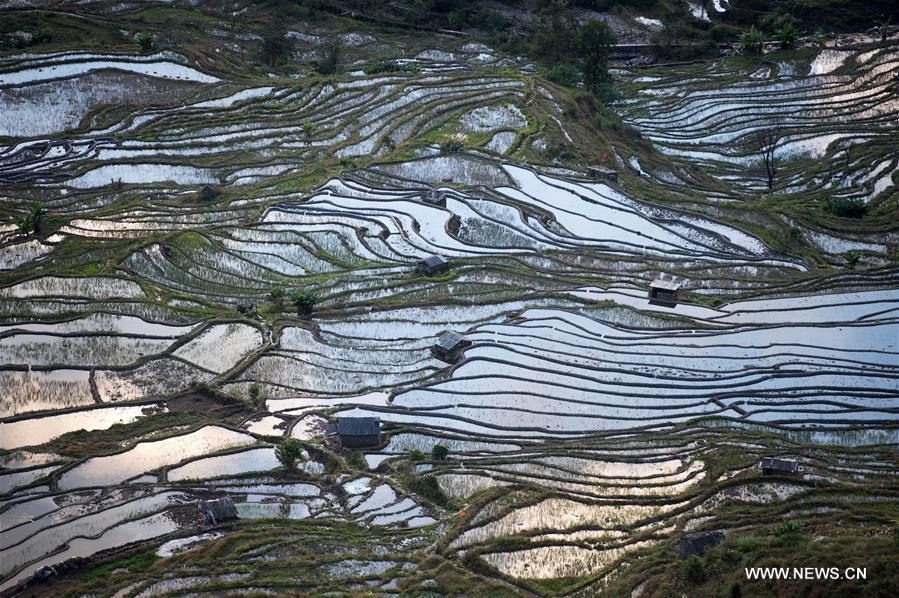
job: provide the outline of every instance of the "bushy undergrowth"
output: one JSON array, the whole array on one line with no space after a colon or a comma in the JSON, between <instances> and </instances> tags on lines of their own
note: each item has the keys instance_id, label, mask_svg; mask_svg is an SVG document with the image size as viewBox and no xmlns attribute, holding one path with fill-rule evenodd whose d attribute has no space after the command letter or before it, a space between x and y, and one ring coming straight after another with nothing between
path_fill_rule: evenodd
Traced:
<instances>
[{"instance_id":1,"label":"bushy undergrowth","mask_svg":"<svg viewBox=\"0 0 899 598\"><path fill-rule=\"evenodd\" d=\"M419 66L413 63L402 63L392 60L383 60L372 63L364 68L365 73L370 75L375 74L394 72L405 72L412 73L417 72L421 69Z\"/></svg>"},{"instance_id":2,"label":"bushy undergrowth","mask_svg":"<svg viewBox=\"0 0 899 598\"><path fill-rule=\"evenodd\" d=\"M825 212L841 217L848 218L860 218L864 216L867 211L867 207L865 203L862 199L852 198L829 198L824 202L823 207Z\"/></svg>"},{"instance_id":3,"label":"bushy undergrowth","mask_svg":"<svg viewBox=\"0 0 899 598\"><path fill-rule=\"evenodd\" d=\"M443 492L439 485L437 478L434 476L413 476L409 482L409 488L415 493L425 498L438 505L446 505L448 502L448 498Z\"/></svg>"}]
</instances>

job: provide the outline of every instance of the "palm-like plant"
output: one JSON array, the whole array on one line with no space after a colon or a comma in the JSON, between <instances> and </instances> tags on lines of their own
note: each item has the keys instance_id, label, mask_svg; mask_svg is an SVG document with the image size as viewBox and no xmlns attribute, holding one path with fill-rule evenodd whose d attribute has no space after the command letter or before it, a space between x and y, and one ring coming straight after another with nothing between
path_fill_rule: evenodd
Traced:
<instances>
[{"instance_id":1,"label":"palm-like plant","mask_svg":"<svg viewBox=\"0 0 899 598\"><path fill-rule=\"evenodd\" d=\"M40 201L34 203L28 213L17 222L17 226L20 231L26 234L35 233L39 233L47 212Z\"/></svg>"},{"instance_id":2,"label":"palm-like plant","mask_svg":"<svg viewBox=\"0 0 899 598\"><path fill-rule=\"evenodd\" d=\"M774 34L782 49L791 49L795 48L798 41L799 32L793 23L787 22L775 30Z\"/></svg>"},{"instance_id":3,"label":"palm-like plant","mask_svg":"<svg viewBox=\"0 0 899 598\"><path fill-rule=\"evenodd\" d=\"M751 54L762 54L765 39L763 34L754 26L742 34L739 39L739 45L743 52Z\"/></svg>"}]
</instances>

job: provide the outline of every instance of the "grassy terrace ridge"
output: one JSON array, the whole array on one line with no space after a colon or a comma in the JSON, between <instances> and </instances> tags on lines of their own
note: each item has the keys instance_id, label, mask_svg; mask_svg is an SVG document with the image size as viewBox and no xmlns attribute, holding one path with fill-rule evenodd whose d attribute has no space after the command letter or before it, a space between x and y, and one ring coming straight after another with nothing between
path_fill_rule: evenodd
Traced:
<instances>
[{"instance_id":1,"label":"grassy terrace ridge","mask_svg":"<svg viewBox=\"0 0 899 598\"><path fill-rule=\"evenodd\" d=\"M899 346L899 129L899 36L887 2L734 0L717 11L711 2L355 2L264 0L56 3L51 7L20 7L0 1L0 577L0 596L260 595L565 596L895 596L899 547ZM811 582L746 578L748 567L866 567L867 579ZM376 447L342 448L326 431L336 415L379 416L383 430ZM450 328L471 341L457 362L442 361L432 351L435 335ZM647 300L647 291L661 276L681 285L676 305ZM197 504L227 495L239 518L208 520ZM720 531L719 543L692 557L682 553L686 538ZM797 461L797 474L762 473L765 456ZM431 253L448 258L447 270L426 275L415 264ZM590 52L613 56L609 74L584 60ZM768 42L761 54L751 51L751 26Z\"/></svg>"}]
</instances>

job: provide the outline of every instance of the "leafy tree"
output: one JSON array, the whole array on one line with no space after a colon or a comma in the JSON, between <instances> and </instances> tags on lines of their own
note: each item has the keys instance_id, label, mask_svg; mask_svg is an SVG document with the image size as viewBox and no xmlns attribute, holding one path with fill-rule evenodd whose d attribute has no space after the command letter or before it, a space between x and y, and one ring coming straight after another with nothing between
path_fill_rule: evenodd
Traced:
<instances>
[{"instance_id":1,"label":"leafy tree","mask_svg":"<svg viewBox=\"0 0 899 598\"><path fill-rule=\"evenodd\" d=\"M424 460L424 455L420 449L414 449L409 452L409 456L410 460L415 461L419 461Z\"/></svg>"},{"instance_id":2,"label":"leafy tree","mask_svg":"<svg viewBox=\"0 0 899 598\"><path fill-rule=\"evenodd\" d=\"M289 469L294 469L297 463L300 459L302 455L303 447L302 443L298 440L294 438L283 438L275 449L276 458L283 466Z\"/></svg>"},{"instance_id":3,"label":"leafy tree","mask_svg":"<svg viewBox=\"0 0 899 598\"><path fill-rule=\"evenodd\" d=\"M262 41L260 49L261 59L272 68L277 67L284 63L290 56L294 46L293 41L288 35L285 26L280 23L271 23L262 31Z\"/></svg>"},{"instance_id":4,"label":"leafy tree","mask_svg":"<svg viewBox=\"0 0 899 598\"><path fill-rule=\"evenodd\" d=\"M305 137L310 137L315 131L315 123L308 121L304 121L302 125Z\"/></svg>"},{"instance_id":5,"label":"leafy tree","mask_svg":"<svg viewBox=\"0 0 899 598\"><path fill-rule=\"evenodd\" d=\"M578 52L581 58L583 78L585 88L598 97L605 98L609 97L611 79L608 68L608 59L612 43L616 43L616 36L605 21L591 20L582 26L578 32L577 45Z\"/></svg>"},{"instance_id":6,"label":"leafy tree","mask_svg":"<svg viewBox=\"0 0 899 598\"><path fill-rule=\"evenodd\" d=\"M799 32L792 22L786 22L774 31L774 36L780 45L781 49L791 49L795 48L798 41Z\"/></svg>"},{"instance_id":7,"label":"leafy tree","mask_svg":"<svg viewBox=\"0 0 899 598\"><path fill-rule=\"evenodd\" d=\"M150 52L154 47L155 43L155 39L153 35L147 32L141 32L136 36L136 40L140 46L143 52Z\"/></svg>"},{"instance_id":8,"label":"leafy tree","mask_svg":"<svg viewBox=\"0 0 899 598\"><path fill-rule=\"evenodd\" d=\"M43 223L47 212L40 201L36 201L32 206L28 213L17 222L17 226L20 231L25 234L35 233L36 234L40 232Z\"/></svg>"},{"instance_id":9,"label":"leafy tree","mask_svg":"<svg viewBox=\"0 0 899 598\"><path fill-rule=\"evenodd\" d=\"M675 10L663 10L660 16L663 27L651 35L651 40L653 44L653 54L661 59L688 60L704 55L718 55L718 43L730 41L733 33L722 25L707 26L689 15L689 11Z\"/></svg>"},{"instance_id":10,"label":"leafy tree","mask_svg":"<svg viewBox=\"0 0 899 598\"><path fill-rule=\"evenodd\" d=\"M739 40L739 46L746 54L762 54L765 40L764 35L754 26L741 34Z\"/></svg>"},{"instance_id":11,"label":"leafy tree","mask_svg":"<svg viewBox=\"0 0 899 598\"><path fill-rule=\"evenodd\" d=\"M581 78L579 70L574 66L568 63L564 63L555 66L547 71L547 79L554 82L567 87L574 87L580 82Z\"/></svg>"},{"instance_id":12,"label":"leafy tree","mask_svg":"<svg viewBox=\"0 0 899 598\"><path fill-rule=\"evenodd\" d=\"M257 409L261 410L265 410L265 399L261 397L261 388L259 384L254 382L249 386L248 391L251 402L253 406Z\"/></svg>"},{"instance_id":13,"label":"leafy tree","mask_svg":"<svg viewBox=\"0 0 899 598\"><path fill-rule=\"evenodd\" d=\"M327 75L337 73L341 51L340 43L335 39L326 43L324 49L325 53L325 57L315 63L315 70L320 74Z\"/></svg>"},{"instance_id":14,"label":"leafy tree","mask_svg":"<svg viewBox=\"0 0 899 598\"><path fill-rule=\"evenodd\" d=\"M531 35L530 48L530 54L543 61L552 64L556 64L563 61L572 52L572 37L569 33L576 29L576 24L569 16L566 0L548 0L540 10L536 28Z\"/></svg>"},{"instance_id":15,"label":"leafy tree","mask_svg":"<svg viewBox=\"0 0 899 598\"><path fill-rule=\"evenodd\" d=\"M213 201L219 194L219 190L209 185L204 185L201 190L200 194L202 199L207 202Z\"/></svg>"},{"instance_id":16,"label":"leafy tree","mask_svg":"<svg viewBox=\"0 0 899 598\"><path fill-rule=\"evenodd\" d=\"M844 252L843 256L847 263L850 268L854 268L861 258L861 254L853 250L848 251Z\"/></svg>"},{"instance_id":17,"label":"leafy tree","mask_svg":"<svg viewBox=\"0 0 899 598\"><path fill-rule=\"evenodd\" d=\"M312 289L304 289L291 292L290 297L291 302L297 309L299 315L309 315L313 310L319 299L317 294Z\"/></svg>"},{"instance_id":18,"label":"leafy tree","mask_svg":"<svg viewBox=\"0 0 899 598\"><path fill-rule=\"evenodd\" d=\"M447 459L449 453L449 449L444 445L438 443L433 446L431 453L432 460L438 461L442 461Z\"/></svg>"}]
</instances>

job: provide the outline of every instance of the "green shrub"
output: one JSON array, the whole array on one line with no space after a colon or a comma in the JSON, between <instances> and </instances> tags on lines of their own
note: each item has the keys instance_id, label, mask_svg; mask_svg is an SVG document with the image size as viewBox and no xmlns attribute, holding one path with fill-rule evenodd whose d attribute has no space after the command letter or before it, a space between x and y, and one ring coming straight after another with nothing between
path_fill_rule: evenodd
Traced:
<instances>
[{"instance_id":1,"label":"green shrub","mask_svg":"<svg viewBox=\"0 0 899 598\"><path fill-rule=\"evenodd\" d=\"M236 306L236 310L240 315L248 317L255 317L256 313L256 308L255 304L239 304Z\"/></svg>"},{"instance_id":2,"label":"green shrub","mask_svg":"<svg viewBox=\"0 0 899 598\"><path fill-rule=\"evenodd\" d=\"M367 469L367 464L363 457L363 455L360 451L345 449L343 452L346 463L351 467L357 469Z\"/></svg>"},{"instance_id":3,"label":"green shrub","mask_svg":"<svg viewBox=\"0 0 899 598\"><path fill-rule=\"evenodd\" d=\"M467 137L464 133L456 133L443 140L440 145L440 152L443 154L448 154L460 152L464 150Z\"/></svg>"},{"instance_id":4,"label":"green shrub","mask_svg":"<svg viewBox=\"0 0 899 598\"><path fill-rule=\"evenodd\" d=\"M843 256L850 268L854 268L861 258L861 254L853 250L848 251L844 252Z\"/></svg>"},{"instance_id":5,"label":"green shrub","mask_svg":"<svg viewBox=\"0 0 899 598\"><path fill-rule=\"evenodd\" d=\"M746 54L761 54L763 51L764 43L765 39L763 34L753 26L747 31L741 34L739 40L739 46Z\"/></svg>"},{"instance_id":6,"label":"green shrub","mask_svg":"<svg viewBox=\"0 0 899 598\"><path fill-rule=\"evenodd\" d=\"M283 438L276 448L275 453L278 460L283 466L289 469L294 469L298 460L302 457L303 445L299 440L292 438Z\"/></svg>"},{"instance_id":7,"label":"green shrub","mask_svg":"<svg viewBox=\"0 0 899 598\"><path fill-rule=\"evenodd\" d=\"M252 383L248 388L248 392L250 399L254 406L258 405L261 390L260 386L256 383Z\"/></svg>"},{"instance_id":8,"label":"green shrub","mask_svg":"<svg viewBox=\"0 0 899 598\"><path fill-rule=\"evenodd\" d=\"M202 200L208 202L214 201L219 194L219 190L209 185L204 185L200 193Z\"/></svg>"},{"instance_id":9,"label":"green shrub","mask_svg":"<svg viewBox=\"0 0 899 598\"><path fill-rule=\"evenodd\" d=\"M795 48L799 37L799 32L792 22L786 22L777 29L775 30L774 35L779 44L782 49L791 49Z\"/></svg>"},{"instance_id":10,"label":"green shrub","mask_svg":"<svg viewBox=\"0 0 899 598\"><path fill-rule=\"evenodd\" d=\"M782 520L774 529L774 535L779 536L794 536L799 533L800 523L790 520Z\"/></svg>"},{"instance_id":11,"label":"green shrub","mask_svg":"<svg viewBox=\"0 0 899 598\"><path fill-rule=\"evenodd\" d=\"M755 535L742 535L737 537L733 541L733 545L738 551L746 553L752 553L757 551L764 545L765 541L762 537Z\"/></svg>"},{"instance_id":12,"label":"green shrub","mask_svg":"<svg viewBox=\"0 0 899 598\"><path fill-rule=\"evenodd\" d=\"M400 63L394 60L382 60L370 64L363 69L366 74L375 74L393 72L416 72L420 70L419 64L411 63Z\"/></svg>"},{"instance_id":13,"label":"green shrub","mask_svg":"<svg viewBox=\"0 0 899 598\"><path fill-rule=\"evenodd\" d=\"M662 14L663 29L653 33L651 37L654 55L660 58L668 60L689 60L704 55L713 55L718 53L718 43L730 42L736 38L738 33L728 26L717 24L708 29L703 26L699 26L693 19L684 14L678 13Z\"/></svg>"},{"instance_id":14,"label":"green shrub","mask_svg":"<svg viewBox=\"0 0 899 598\"><path fill-rule=\"evenodd\" d=\"M414 449L409 452L409 456L410 460L415 461L421 461L425 459L424 455L422 451L418 449Z\"/></svg>"},{"instance_id":15,"label":"green shrub","mask_svg":"<svg viewBox=\"0 0 899 598\"><path fill-rule=\"evenodd\" d=\"M39 233L47 213L41 202L38 201L33 204L31 208L17 223L18 230L24 234Z\"/></svg>"},{"instance_id":16,"label":"green shrub","mask_svg":"<svg viewBox=\"0 0 899 598\"><path fill-rule=\"evenodd\" d=\"M153 48L155 44L155 39L153 35L147 32L141 32L136 36L136 40L140 46L143 52L150 52Z\"/></svg>"},{"instance_id":17,"label":"green shrub","mask_svg":"<svg viewBox=\"0 0 899 598\"><path fill-rule=\"evenodd\" d=\"M851 218L861 218L867 211L867 207L865 203L862 199L854 198L828 198L824 204L824 211L840 217Z\"/></svg>"},{"instance_id":18,"label":"green shrub","mask_svg":"<svg viewBox=\"0 0 899 598\"><path fill-rule=\"evenodd\" d=\"M547 79L558 84L569 87L576 87L580 81L580 74L577 68L573 65L567 63L563 63L555 66L549 69L546 74Z\"/></svg>"},{"instance_id":19,"label":"green shrub","mask_svg":"<svg viewBox=\"0 0 899 598\"><path fill-rule=\"evenodd\" d=\"M411 490L417 494L439 505L445 505L448 499L441 489L435 476L420 476L412 479L409 485Z\"/></svg>"},{"instance_id":20,"label":"green shrub","mask_svg":"<svg viewBox=\"0 0 899 598\"><path fill-rule=\"evenodd\" d=\"M684 576L687 581L695 585L703 584L707 579L707 573L704 561L697 556L693 555L688 558L684 565Z\"/></svg>"},{"instance_id":21,"label":"green shrub","mask_svg":"<svg viewBox=\"0 0 899 598\"><path fill-rule=\"evenodd\" d=\"M439 461L446 460L449 454L449 449L445 445L439 444L435 444L432 449L431 454L432 460Z\"/></svg>"},{"instance_id":22,"label":"green shrub","mask_svg":"<svg viewBox=\"0 0 899 598\"><path fill-rule=\"evenodd\" d=\"M49 43L54 37L53 31L46 27L38 26L32 32L32 36L30 44L33 45L44 43Z\"/></svg>"},{"instance_id":23,"label":"green shrub","mask_svg":"<svg viewBox=\"0 0 899 598\"><path fill-rule=\"evenodd\" d=\"M281 65L289 58L293 50L294 46L293 40L288 35L287 30L282 23L273 23L267 24L262 33L262 40L259 52L262 60L268 65L273 68Z\"/></svg>"},{"instance_id":24,"label":"green shrub","mask_svg":"<svg viewBox=\"0 0 899 598\"><path fill-rule=\"evenodd\" d=\"M307 315L311 313L318 302L319 298L315 291L307 289L291 291L290 298L291 302L297 309L299 315Z\"/></svg>"},{"instance_id":25,"label":"green shrub","mask_svg":"<svg viewBox=\"0 0 899 598\"><path fill-rule=\"evenodd\" d=\"M325 57L315 63L315 69L317 73L325 75L336 73L338 71L341 49L339 43L335 40L331 40L324 46Z\"/></svg>"}]
</instances>

